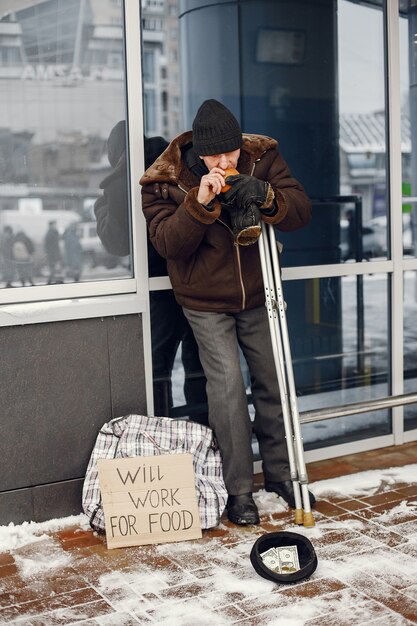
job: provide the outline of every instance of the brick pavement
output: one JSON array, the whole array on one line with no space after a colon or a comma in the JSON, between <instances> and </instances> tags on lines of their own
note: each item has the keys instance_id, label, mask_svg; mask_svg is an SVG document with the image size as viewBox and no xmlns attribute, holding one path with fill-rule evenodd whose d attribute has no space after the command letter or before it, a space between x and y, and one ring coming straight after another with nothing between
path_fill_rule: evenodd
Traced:
<instances>
[{"instance_id":1,"label":"brick pavement","mask_svg":"<svg viewBox=\"0 0 417 626\"><path fill-rule=\"evenodd\" d=\"M382 483L374 492L361 497L347 497L339 493L319 499L315 511L316 526L312 530L294 527L291 512L281 505L275 513L262 513L260 527L239 528L224 519L218 528L203 532L203 539L173 544L107 550L105 538L79 526L72 526L38 537L37 541L0 554L0 624L27 626L81 624L85 626L129 626L135 624L162 624L176 626L237 624L241 626L299 626L339 626L356 624L377 626L417 624L417 506L417 483ZM247 558L251 547L259 534L265 532L297 529L310 537L318 555L319 567L310 579L293 585L277 585L258 577ZM352 474L366 470L405 466L414 463L417 456L417 443L312 463L308 467L310 482ZM256 477L260 489L261 477Z\"/></svg>"}]
</instances>

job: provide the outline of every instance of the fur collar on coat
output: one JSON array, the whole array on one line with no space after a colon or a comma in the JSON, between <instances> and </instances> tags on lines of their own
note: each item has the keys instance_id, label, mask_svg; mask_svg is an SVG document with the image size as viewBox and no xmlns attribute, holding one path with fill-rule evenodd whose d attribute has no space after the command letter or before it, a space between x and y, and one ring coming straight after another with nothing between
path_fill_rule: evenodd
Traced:
<instances>
[{"instance_id":1,"label":"fur collar on coat","mask_svg":"<svg viewBox=\"0 0 417 626\"><path fill-rule=\"evenodd\" d=\"M143 185L155 182L166 182L176 184L182 183L190 187L195 184L195 179L182 160L181 148L192 141L192 131L187 131L174 139L166 149L146 171L140 180L140 184ZM277 148L278 144L276 140L266 136L250 134L243 134L243 143L239 160L238 168L241 173L250 173L252 163L259 159L268 149Z\"/></svg>"}]
</instances>

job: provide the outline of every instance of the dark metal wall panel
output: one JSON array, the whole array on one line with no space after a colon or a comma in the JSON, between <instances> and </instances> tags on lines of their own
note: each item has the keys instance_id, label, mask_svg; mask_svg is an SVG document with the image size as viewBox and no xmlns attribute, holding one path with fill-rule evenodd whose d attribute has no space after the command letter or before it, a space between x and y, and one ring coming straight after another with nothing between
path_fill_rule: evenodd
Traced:
<instances>
[{"instance_id":1,"label":"dark metal wall panel","mask_svg":"<svg viewBox=\"0 0 417 626\"><path fill-rule=\"evenodd\" d=\"M99 429L103 423L114 417L130 412L146 413L142 331L141 318L137 314L112 318L75 320L42 324L0 328L0 419L2 427L0 442L1 471L0 476L0 524L7 523L3 516L10 517L4 505L14 499L17 507L11 507L21 519L14 518L8 521L19 522L26 518L30 509L32 521L70 514L74 511L74 487L71 481L82 479ZM51 484L60 483L59 497L51 499ZM29 497L30 487L37 487Z\"/></svg>"},{"instance_id":2,"label":"dark metal wall panel","mask_svg":"<svg viewBox=\"0 0 417 626\"><path fill-rule=\"evenodd\" d=\"M33 510L31 519L40 522L56 518L65 517L69 515L78 515L82 510L82 495L83 479L77 479L34 487L31 489L32 495Z\"/></svg>"},{"instance_id":3,"label":"dark metal wall panel","mask_svg":"<svg viewBox=\"0 0 417 626\"><path fill-rule=\"evenodd\" d=\"M107 319L109 353L110 357L110 380L113 417L134 413L141 413L146 410L144 400L145 386L143 362L143 347L141 318L137 317L136 323L128 316Z\"/></svg>"},{"instance_id":4,"label":"dark metal wall panel","mask_svg":"<svg viewBox=\"0 0 417 626\"><path fill-rule=\"evenodd\" d=\"M12 522L16 524L22 523L24 521L29 521L34 520L33 513L32 488L26 488L28 489L13 490L2 492L0 492L0 524L5 525Z\"/></svg>"},{"instance_id":5,"label":"dark metal wall panel","mask_svg":"<svg viewBox=\"0 0 417 626\"><path fill-rule=\"evenodd\" d=\"M71 515L77 515L82 512L82 498L83 478L61 482L22 489L0 492L0 524L5 525L12 522L18 524L24 521L34 521L39 522Z\"/></svg>"}]
</instances>

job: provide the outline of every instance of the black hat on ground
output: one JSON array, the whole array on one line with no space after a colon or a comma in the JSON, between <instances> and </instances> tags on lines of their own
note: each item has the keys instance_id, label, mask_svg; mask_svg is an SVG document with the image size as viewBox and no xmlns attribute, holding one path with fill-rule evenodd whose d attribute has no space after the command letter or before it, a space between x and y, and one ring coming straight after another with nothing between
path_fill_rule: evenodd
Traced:
<instances>
[{"instance_id":1,"label":"black hat on ground","mask_svg":"<svg viewBox=\"0 0 417 626\"><path fill-rule=\"evenodd\" d=\"M280 531L282 532L266 533L257 539L252 548L250 555L251 562L256 572L261 576L271 581L281 583L293 583L303 579L307 578L316 570L318 561L314 548L310 541L304 536L300 534L287 531ZM264 563L261 554L272 548L282 548L295 545L297 547L300 570L289 573L279 573L272 570Z\"/></svg>"},{"instance_id":2,"label":"black hat on ground","mask_svg":"<svg viewBox=\"0 0 417 626\"><path fill-rule=\"evenodd\" d=\"M193 136L193 146L198 155L203 156L207 156L231 152L240 148L243 142L242 137L242 131L237 120L230 110L215 99L210 99L203 102L197 112L192 126Z\"/></svg>"}]
</instances>

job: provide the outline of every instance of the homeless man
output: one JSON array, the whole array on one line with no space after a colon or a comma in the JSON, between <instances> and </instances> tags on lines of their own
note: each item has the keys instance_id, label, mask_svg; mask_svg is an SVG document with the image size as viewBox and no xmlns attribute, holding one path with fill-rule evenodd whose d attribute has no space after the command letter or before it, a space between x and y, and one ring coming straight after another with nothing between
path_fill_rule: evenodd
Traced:
<instances>
[{"instance_id":1,"label":"homeless man","mask_svg":"<svg viewBox=\"0 0 417 626\"><path fill-rule=\"evenodd\" d=\"M177 136L141 178L143 208L153 245L167 261L168 271L175 296L190 323L199 347L200 358L206 375L210 425L214 432L222 455L224 478L228 493L227 512L230 522L241 524L259 524L259 513L252 497L253 476L252 428L258 439L266 490L275 492L294 508L294 494L290 474L278 385L271 344L257 239L260 231L259 220L274 224L281 230L290 231L305 226L311 219L311 204L300 183L293 178L277 147L277 141L266 136L242 134L238 121L226 107L216 100L206 100L200 107L194 120L192 130ZM250 418L245 387L240 367L239 346L243 352L249 368L255 416L253 425ZM234 168L240 173L228 177L224 170ZM222 190L226 183L231 185L227 191Z\"/></svg>"}]
</instances>

